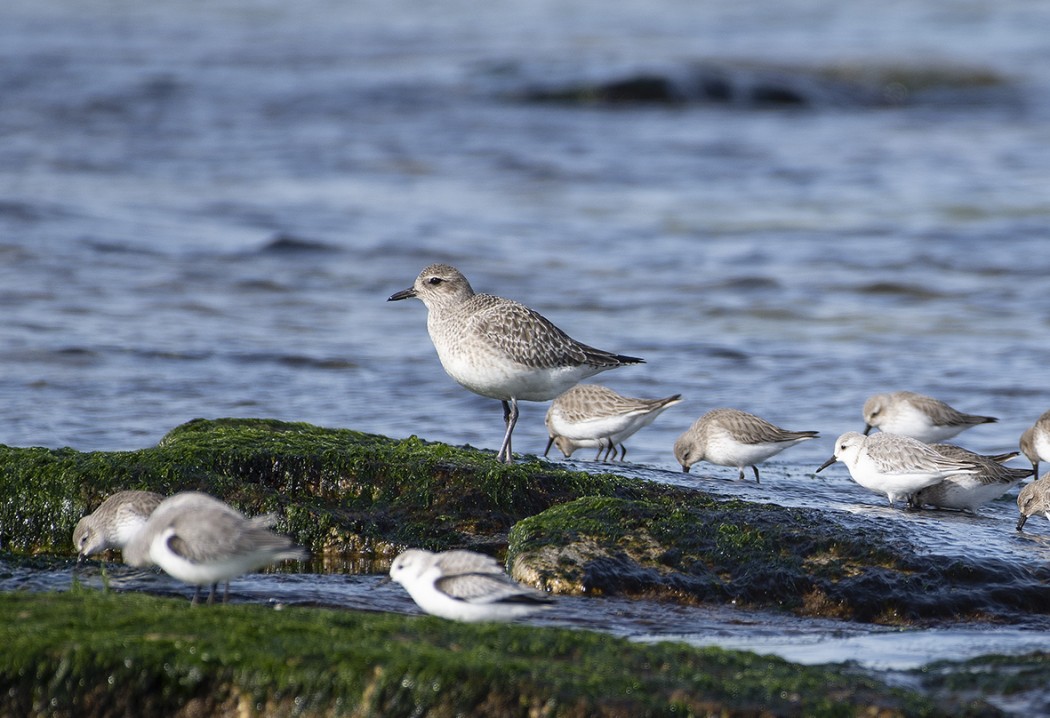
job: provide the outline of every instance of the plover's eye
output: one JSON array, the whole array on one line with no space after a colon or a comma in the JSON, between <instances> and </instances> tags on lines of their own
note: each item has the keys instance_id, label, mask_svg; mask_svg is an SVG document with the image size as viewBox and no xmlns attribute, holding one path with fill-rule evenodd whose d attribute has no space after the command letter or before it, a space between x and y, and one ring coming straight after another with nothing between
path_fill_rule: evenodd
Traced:
<instances>
[{"instance_id":1,"label":"plover's eye","mask_svg":"<svg viewBox=\"0 0 1050 718\"><path fill-rule=\"evenodd\" d=\"M435 277L428 278L428 283L432 285L437 285L441 284L444 280L440 277Z\"/></svg>"}]
</instances>

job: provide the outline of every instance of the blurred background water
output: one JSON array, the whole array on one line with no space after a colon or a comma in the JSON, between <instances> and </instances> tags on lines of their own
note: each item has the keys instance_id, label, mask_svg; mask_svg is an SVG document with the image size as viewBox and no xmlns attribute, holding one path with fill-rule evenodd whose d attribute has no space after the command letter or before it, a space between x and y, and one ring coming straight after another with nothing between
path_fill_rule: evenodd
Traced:
<instances>
[{"instance_id":1,"label":"blurred background water","mask_svg":"<svg viewBox=\"0 0 1050 718\"><path fill-rule=\"evenodd\" d=\"M887 520L930 522L889 513L837 468L819 485L808 478L841 431L861 428L860 407L870 393L901 388L932 394L966 411L1000 417L958 438L975 451L1005 451L1050 403L1047 360L1050 191L1050 5L1019 0L915 1L750 0L721 4L661 0L466 3L227 0L162 3L7 0L0 34L0 444L115 450L152 446L171 428L194 417L272 417L496 449L502 434L499 403L473 396L444 375L428 340L422 305L384 301L433 260L455 263L480 290L523 300L581 341L648 360L595 379L627 395L653 397L681 392L686 399L628 442L629 458L670 481L672 441L702 412L720 405L750 410L790 429L819 429L825 436L779 456L786 494L764 481L762 498L884 512ZM1045 560L1045 544L1012 536L1012 495L985 519L929 540L957 550L974 525L999 538L982 550ZM543 452L545 405L525 404L514 441L519 452ZM609 89L625 86L663 87L664 95L621 97ZM735 471L696 467L695 473L731 479ZM760 490L726 482L727 493Z\"/></svg>"}]
</instances>

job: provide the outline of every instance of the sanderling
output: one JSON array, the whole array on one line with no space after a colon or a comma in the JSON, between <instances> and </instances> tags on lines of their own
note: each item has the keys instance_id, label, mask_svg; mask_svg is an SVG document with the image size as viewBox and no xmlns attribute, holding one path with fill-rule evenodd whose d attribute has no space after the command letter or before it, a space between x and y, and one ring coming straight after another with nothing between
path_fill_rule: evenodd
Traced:
<instances>
[{"instance_id":1,"label":"sanderling","mask_svg":"<svg viewBox=\"0 0 1050 718\"><path fill-rule=\"evenodd\" d=\"M658 399L646 399L625 397L604 386L592 384L579 384L557 396L547 411L545 422L550 437L544 455L548 454L553 443L568 457L578 448L597 448L596 461L605 450L605 459L616 458L616 447L620 448L620 461L626 456L625 440L648 425L663 411L682 400L680 394Z\"/></svg>"},{"instance_id":2,"label":"sanderling","mask_svg":"<svg viewBox=\"0 0 1050 718\"><path fill-rule=\"evenodd\" d=\"M398 555L390 567L389 578L403 586L418 606L427 613L447 619L467 622L508 620L529 614L550 605L553 601L547 594L518 584L509 577L495 559L487 555L465 550L454 550L436 553L420 549L410 549Z\"/></svg>"},{"instance_id":3,"label":"sanderling","mask_svg":"<svg viewBox=\"0 0 1050 718\"><path fill-rule=\"evenodd\" d=\"M1019 513L1019 520L1016 526L1017 531L1022 531L1027 519L1032 516L1041 515L1050 520L1050 471L1041 477L1023 487L1018 496L1017 501Z\"/></svg>"},{"instance_id":4,"label":"sanderling","mask_svg":"<svg viewBox=\"0 0 1050 718\"><path fill-rule=\"evenodd\" d=\"M72 541L80 559L111 548L123 548L134 535L146 522L152 512L165 499L161 494L147 491L128 490L115 493L102 502L93 512L80 519L75 528Z\"/></svg>"},{"instance_id":5,"label":"sanderling","mask_svg":"<svg viewBox=\"0 0 1050 718\"><path fill-rule=\"evenodd\" d=\"M804 440L818 437L817 431L788 431L752 414L735 409L722 408L710 411L699 418L675 441L674 454L684 471L688 472L693 464L703 460L719 465L739 468L739 479L744 480L744 467L751 466L757 482L761 480L757 464Z\"/></svg>"},{"instance_id":6,"label":"sanderling","mask_svg":"<svg viewBox=\"0 0 1050 718\"><path fill-rule=\"evenodd\" d=\"M411 288L393 294L387 301L418 297L428 309L428 332L444 369L458 383L473 392L502 402L506 429L497 459L512 464L511 436L519 414L518 401L546 401L554 398L581 380L608 369L644 362L638 358L614 354L575 341L537 312L515 301L487 294L476 294L467 280L456 268L445 264L433 264L423 269Z\"/></svg>"},{"instance_id":7,"label":"sanderling","mask_svg":"<svg viewBox=\"0 0 1050 718\"><path fill-rule=\"evenodd\" d=\"M873 395L866 400L863 409L863 417L866 423L864 434L868 434L872 428L878 428L883 432L910 437L926 443L942 442L957 435L964 430L979 424L996 422L997 418L962 413L940 400L927 396L908 391L895 392Z\"/></svg>"},{"instance_id":8,"label":"sanderling","mask_svg":"<svg viewBox=\"0 0 1050 718\"><path fill-rule=\"evenodd\" d=\"M195 586L193 604L198 602L201 585L211 585L209 604L214 600L217 584L282 560L306 558L306 552L293 544L290 538L269 531L275 519L269 514L248 519L227 504L207 494L196 492L183 492L167 498L158 505L142 528L132 538L124 548L123 557L129 565L139 567L155 564L173 577Z\"/></svg>"},{"instance_id":9,"label":"sanderling","mask_svg":"<svg viewBox=\"0 0 1050 718\"><path fill-rule=\"evenodd\" d=\"M930 447L946 458L974 463L979 471L973 474L954 474L937 483L916 492L909 500L910 505L917 508L927 505L973 512L979 507L997 498L1032 474L1032 469L1012 468L1001 464L1002 457L1012 458L1012 454L985 456L951 444L931 444Z\"/></svg>"},{"instance_id":10,"label":"sanderling","mask_svg":"<svg viewBox=\"0 0 1050 718\"><path fill-rule=\"evenodd\" d=\"M1039 465L1040 461L1050 461L1050 411L1046 411L1038 418L1034 424L1023 432L1019 444L1021 451L1032 464L1034 473L1038 476Z\"/></svg>"},{"instance_id":11,"label":"sanderling","mask_svg":"<svg viewBox=\"0 0 1050 718\"><path fill-rule=\"evenodd\" d=\"M973 462L946 458L923 442L910 437L881 432L870 437L853 431L842 434L836 441L834 454L815 471L821 471L837 461L845 463L854 481L864 487L886 495L891 506L899 499L906 499L916 492L942 481L952 474L977 472L978 468Z\"/></svg>"}]
</instances>

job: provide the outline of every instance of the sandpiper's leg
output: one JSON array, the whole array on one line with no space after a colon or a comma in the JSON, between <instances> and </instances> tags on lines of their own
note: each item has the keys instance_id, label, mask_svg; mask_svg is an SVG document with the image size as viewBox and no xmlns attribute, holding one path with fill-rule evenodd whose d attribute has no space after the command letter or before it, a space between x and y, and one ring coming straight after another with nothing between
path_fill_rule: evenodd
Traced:
<instances>
[{"instance_id":1,"label":"sandpiper's leg","mask_svg":"<svg viewBox=\"0 0 1050 718\"><path fill-rule=\"evenodd\" d=\"M753 465L752 468L755 476L756 482L756 483L760 483L760 478L759 471L757 465ZM740 477L743 478L743 475Z\"/></svg>"},{"instance_id":2,"label":"sandpiper's leg","mask_svg":"<svg viewBox=\"0 0 1050 718\"><path fill-rule=\"evenodd\" d=\"M597 452L594 461L597 461L601 459L604 447L601 443L599 440L599 442Z\"/></svg>"},{"instance_id":3,"label":"sandpiper's leg","mask_svg":"<svg viewBox=\"0 0 1050 718\"><path fill-rule=\"evenodd\" d=\"M191 600L191 606L198 605L200 597L200 584L195 586L194 594Z\"/></svg>"},{"instance_id":4,"label":"sandpiper's leg","mask_svg":"<svg viewBox=\"0 0 1050 718\"><path fill-rule=\"evenodd\" d=\"M620 452L619 461L624 461L626 454L626 448L625 444L620 444Z\"/></svg>"},{"instance_id":5,"label":"sandpiper's leg","mask_svg":"<svg viewBox=\"0 0 1050 718\"><path fill-rule=\"evenodd\" d=\"M207 600L208 605L213 605L214 603L215 596L217 592L217 583L212 583L210 589L209 593L208 602Z\"/></svg>"},{"instance_id":6,"label":"sandpiper's leg","mask_svg":"<svg viewBox=\"0 0 1050 718\"><path fill-rule=\"evenodd\" d=\"M509 402L503 399L502 403L504 410L504 418L507 426L505 436L499 452L496 459L509 464L513 463L511 444L512 433L519 415L517 399L513 398Z\"/></svg>"},{"instance_id":7,"label":"sandpiper's leg","mask_svg":"<svg viewBox=\"0 0 1050 718\"><path fill-rule=\"evenodd\" d=\"M739 469L739 478L740 482L745 480L745 476L744 467L740 466L742 467L738 467Z\"/></svg>"}]
</instances>

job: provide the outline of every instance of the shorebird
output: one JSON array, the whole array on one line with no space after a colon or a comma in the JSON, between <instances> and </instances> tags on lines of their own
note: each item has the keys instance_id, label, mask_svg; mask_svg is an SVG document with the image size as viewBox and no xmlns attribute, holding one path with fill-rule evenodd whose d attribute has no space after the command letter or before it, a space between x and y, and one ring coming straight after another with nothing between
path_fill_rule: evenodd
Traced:
<instances>
[{"instance_id":1,"label":"shorebird","mask_svg":"<svg viewBox=\"0 0 1050 718\"><path fill-rule=\"evenodd\" d=\"M490 621L503 621L527 615L550 605L553 601L547 594L521 585L512 580L492 557L471 551L455 550L437 553L419 549L410 549L397 556L389 569L389 579L402 585L419 607L429 614L452 620L467 622Z\"/></svg>"},{"instance_id":2,"label":"shorebird","mask_svg":"<svg viewBox=\"0 0 1050 718\"><path fill-rule=\"evenodd\" d=\"M996 422L997 418L962 413L938 399L908 391L895 392L873 395L866 400L862 413L866 424L863 434L868 435L872 428L878 428L883 432L910 437L926 443L943 442L978 424Z\"/></svg>"},{"instance_id":3,"label":"shorebird","mask_svg":"<svg viewBox=\"0 0 1050 718\"><path fill-rule=\"evenodd\" d=\"M692 426L677 439L674 446L674 454L684 471L688 472L693 464L703 460L719 465L738 467L740 480L745 479L744 467L751 466L757 483L761 481L757 464L798 443L819 436L817 431L787 431L759 417L737 409L719 408L708 412L695 421Z\"/></svg>"},{"instance_id":4,"label":"shorebird","mask_svg":"<svg viewBox=\"0 0 1050 718\"><path fill-rule=\"evenodd\" d=\"M468 281L457 269L446 264L432 264L422 270L412 287L389 296L388 302L418 297L428 309L428 332L444 370L457 382L474 393L502 401L506 431L496 459L512 464L511 436L519 415L518 401L549 401L585 378L610 369L644 362L639 358L615 354L588 346L573 339L540 314L516 301L492 295L475 293Z\"/></svg>"},{"instance_id":5,"label":"shorebird","mask_svg":"<svg viewBox=\"0 0 1050 718\"><path fill-rule=\"evenodd\" d=\"M553 443L568 457L578 448L597 448L596 461L605 450L605 459L616 458L616 447L620 448L620 461L626 457L625 441L642 428L650 424L660 413L681 401L681 394L659 399L646 399L625 397L606 387L594 384L579 384L557 396L547 411L545 422L550 437L544 455L548 454Z\"/></svg>"},{"instance_id":6,"label":"shorebird","mask_svg":"<svg viewBox=\"0 0 1050 718\"><path fill-rule=\"evenodd\" d=\"M207 494L196 492L183 492L167 498L157 506L146 523L127 544L123 552L125 563L140 568L154 563L174 578L195 586L192 604L198 603L201 585L211 585L208 603L213 602L217 584L282 560L306 558L306 552L293 544L289 538L269 531L275 517L269 515L247 518L227 504Z\"/></svg>"},{"instance_id":7,"label":"shorebird","mask_svg":"<svg viewBox=\"0 0 1050 718\"><path fill-rule=\"evenodd\" d=\"M1038 476L1039 465L1040 461L1050 461L1050 411L1046 411L1038 418L1034 424L1023 432L1019 444L1021 451L1032 464L1034 474Z\"/></svg>"},{"instance_id":8,"label":"shorebird","mask_svg":"<svg viewBox=\"0 0 1050 718\"><path fill-rule=\"evenodd\" d=\"M940 482L954 474L975 474L979 470L974 462L946 458L926 444L910 437L887 433L866 436L857 432L846 432L837 439L833 456L816 469L818 473L837 461L842 461L847 467L854 481L864 487L886 495L892 507L897 499L906 499L916 492Z\"/></svg>"},{"instance_id":9,"label":"shorebird","mask_svg":"<svg viewBox=\"0 0 1050 718\"><path fill-rule=\"evenodd\" d=\"M110 548L123 549L135 534L142 528L153 511L165 498L159 493L144 491L130 490L115 493L102 502L93 512L80 519L75 528L72 539L74 547L78 553L78 560Z\"/></svg>"},{"instance_id":10,"label":"shorebird","mask_svg":"<svg viewBox=\"0 0 1050 718\"><path fill-rule=\"evenodd\" d=\"M973 462L979 470L972 474L954 474L935 484L920 490L910 498L909 503L913 508L920 508L924 505L963 510L973 513L979 507L1001 496L1033 473L1032 469L1013 468L1002 465L1000 461L1010 459L1017 454L1004 454L987 456L976 453L955 445L942 443L929 446L947 459Z\"/></svg>"},{"instance_id":11,"label":"shorebird","mask_svg":"<svg viewBox=\"0 0 1050 718\"><path fill-rule=\"evenodd\" d=\"M1018 496L1017 501L1019 513L1019 520L1016 526L1017 531L1022 531L1027 519L1032 516L1040 515L1050 519L1050 471L1041 477L1023 487Z\"/></svg>"}]
</instances>

